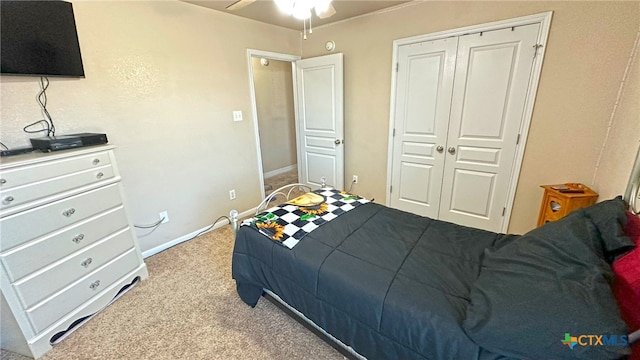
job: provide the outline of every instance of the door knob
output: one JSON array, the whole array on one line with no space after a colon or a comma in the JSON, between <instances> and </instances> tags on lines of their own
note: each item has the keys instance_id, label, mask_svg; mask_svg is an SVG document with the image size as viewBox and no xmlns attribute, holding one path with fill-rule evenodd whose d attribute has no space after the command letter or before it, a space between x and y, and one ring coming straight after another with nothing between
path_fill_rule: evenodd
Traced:
<instances>
[{"instance_id":1,"label":"door knob","mask_svg":"<svg viewBox=\"0 0 640 360\"><path fill-rule=\"evenodd\" d=\"M436 147L436 151L440 153L442 153L444 149L445 148L441 145L439 145Z\"/></svg>"},{"instance_id":2,"label":"door knob","mask_svg":"<svg viewBox=\"0 0 640 360\"><path fill-rule=\"evenodd\" d=\"M337 145L338 145L344 142L342 141L344 140L337 139L333 142Z\"/></svg>"},{"instance_id":3,"label":"door knob","mask_svg":"<svg viewBox=\"0 0 640 360\"><path fill-rule=\"evenodd\" d=\"M451 154L455 154L456 150L455 147L451 146L453 147L450 147L448 148L448 152Z\"/></svg>"}]
</instances>

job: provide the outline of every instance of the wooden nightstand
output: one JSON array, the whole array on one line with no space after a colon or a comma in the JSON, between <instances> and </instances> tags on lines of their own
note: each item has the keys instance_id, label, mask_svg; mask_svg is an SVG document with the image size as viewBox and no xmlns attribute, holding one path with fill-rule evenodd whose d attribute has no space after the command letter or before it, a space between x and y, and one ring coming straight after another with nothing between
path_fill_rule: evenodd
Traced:
<instances>
[{"instance_id":1,"label":"wooden nightstand","mask_svg":"<svg viewBox=\"0 0 640 360\"><path fill-rule=\"evenodd\" d=\"M587 207L595 203L598 196L596 192L584 185L579 183L565 183L567 184L549 185L540 186L545 190L539 214L537 226L541 226L550 221L559 220L573 211L582 208Z\"/></svg>"}]
</instances>

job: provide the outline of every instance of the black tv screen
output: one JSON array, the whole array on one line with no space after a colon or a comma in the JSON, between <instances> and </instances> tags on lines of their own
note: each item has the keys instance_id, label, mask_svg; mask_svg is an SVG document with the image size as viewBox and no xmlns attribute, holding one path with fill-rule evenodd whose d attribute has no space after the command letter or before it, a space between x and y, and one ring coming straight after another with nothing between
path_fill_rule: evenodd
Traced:
<instances>
[{"instance_id":1,"label":"black tv screen","mask_svg":"<svg viewBox=\"0 0 640 360\"><path fill-rule=\"evenodd\" d=\"M72 4L64 1L9 1L1 0L0 5L0 66L2 74L44 76L84 77L84 72L76 28Z\"/></svg>"}]
</instances>

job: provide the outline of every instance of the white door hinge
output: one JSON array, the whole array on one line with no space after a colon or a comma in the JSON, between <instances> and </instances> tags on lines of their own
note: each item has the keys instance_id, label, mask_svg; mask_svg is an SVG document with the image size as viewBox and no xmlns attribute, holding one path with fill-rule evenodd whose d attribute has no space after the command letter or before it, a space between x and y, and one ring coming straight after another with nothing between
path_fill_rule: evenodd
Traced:
<instances>
[{"instance_id":1,"label":"white door hinge","mask_svg":"<svg viewBox=\"0 0 640 360\"><path fill-rule=\"evenodd\" d=\"M534 50L534 54L533 58L535 59L537 57L538 51L539 49L543 47L543 45L541 44L537 44L533 45Z\"/></svg>"}]
</instances>

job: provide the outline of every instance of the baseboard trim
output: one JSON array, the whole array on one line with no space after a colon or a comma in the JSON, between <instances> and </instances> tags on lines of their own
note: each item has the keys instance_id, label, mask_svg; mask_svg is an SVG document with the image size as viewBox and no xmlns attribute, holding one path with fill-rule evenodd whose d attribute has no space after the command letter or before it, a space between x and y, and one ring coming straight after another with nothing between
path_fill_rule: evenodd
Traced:
<instances>
[{"instance_id":1,"label":"baseboard trim","mask_svg":"<svg viewBox=\"0 0 640 360\"><path fill-rule=\"evenodd\" d=\"M181 243L189 240L201 232L203 234L207 232L215 230L221 227L229 224L224 218L213 225L210 230L204 231L211 225L209 225L178 238L157 246L151 249L142 252L143 258L147 258L154 255L159 253L165 250ZM255 215L256 207L255 207L238 214L238 219L240 220L247 217L253 216Z\"/></svg>"},{"instance_id":2,"label":"baseboard trim","mask_svg":"<svg viewBox=\"0 0 640 360\"><path fill-rule=\"evenodd\" d=\"M293 164L288 166L277 169L264 173L264 179L269 178L288 172L293 170L297 170L297 164Z\"/></svg>"}]
</instances>

